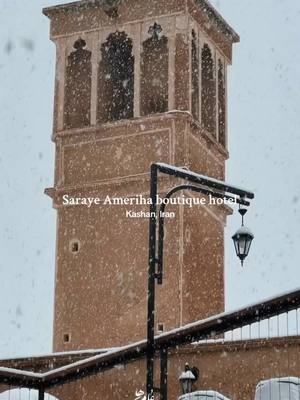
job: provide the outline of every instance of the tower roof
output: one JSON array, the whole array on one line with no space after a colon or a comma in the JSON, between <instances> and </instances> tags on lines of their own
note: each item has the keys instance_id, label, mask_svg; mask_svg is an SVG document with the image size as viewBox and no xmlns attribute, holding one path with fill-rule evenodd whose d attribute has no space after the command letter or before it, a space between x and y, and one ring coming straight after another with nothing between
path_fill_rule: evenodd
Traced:
<instances>
[{"instance_id":1,"label":"tower roof","mask_svg":"<svg viewBox=\"0 0 300 400\"><path fill-rule=\"evenodd\" d=\"M120 5L127 0L81 0L77 1L44 8L43 13L51 19L55 15L61 12L69 11L73 9L75 11L96 7L99 7L108 10L114 8ZM239 42L239 36L229 24L225 20L220 14L213 6L208 0L192 0L200 9L213 24L215 24L218 29L231 39L232 43ZM137 2L140 0L134 0Z\"/></svg>"},{"instance_id":2,"label":"tower roof","mask_svg":"<svg viewBox=\"0 0 300 400\"><path fill-rule=\"evenodd\" d=\"M194 0L199 7L209 18L213 20L222 31L230 36L231 36L232 40L234 43L239 42L240 39L238 34L235 31L226 21L210 2L207 0Z\"/></svg>"}]
</instances>

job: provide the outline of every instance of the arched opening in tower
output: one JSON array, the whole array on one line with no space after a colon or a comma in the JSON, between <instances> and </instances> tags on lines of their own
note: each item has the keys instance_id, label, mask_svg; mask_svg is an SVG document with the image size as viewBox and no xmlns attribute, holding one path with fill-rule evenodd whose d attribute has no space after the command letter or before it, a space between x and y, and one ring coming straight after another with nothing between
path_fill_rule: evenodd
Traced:
<instances>
[{"instance_id":1,"label":"arched opening in tower","mask_svg":"<svg viewBox=\"0 0 300 400\"><path fill-rule=\"evenodd\" d=\"M155 25L148 30L152 37L143 42L143 51L141 55L141 115L147 115L157 113L162 113L168 111L168 77L169 73L168 46L168 40L166 36L160 36L161 29L160 25L154 24Z\"/></svg>"},{"instance_id":2,"label":"arched opening in tower","mask_svg":"<svg viewBox=\"0 0 300 400\"><path fill-rule=\"evenodd\" d=\"M218 125L219 141L221 145L225 147L226 145L226 105L225 100L226 102L225 91L225 79L224 68L223 64L221 60L219 60L218 65Z\"/></svg>"},{"instance_id":3,"label":"arched opening in tower","mask_svg":"<svg viewBox=\"0 0 300 400\"><path fill-rule=\"evenodd\" d=\"M116 32L109 35L105 43L101 44L101 60L99 64L98 81L98 123L132 118L134 105L134 57L132 53L132 40L127 36L125 32Z\"/></svg>"},{"instance_id":4,"label":"arched opening in tower","mask_svg":"<svg viewBox=\"0 0 300 400\"><path fill-rule=\"evenodd\" d=\"M85 127L90 125L91 91L91 79L92 73L91 56L91 52L86 49L86 42L82 39L78 39L74 44L75 51L70 54L67 59L65 82L64 107L64 129L80 128Z\"/></svg>"},{"instance_id":5,"label":"arched opening in tower","mask_svg":"<svg viewBox=\"0 0 300 400\"><path fill-rule=\"evenodd\" d=\"M207 44L204 44L202 50L201 61L202 75L201 79L202 83L201 102L201 119L203 127L211 134L215 135L216 129L216 85L214 77L214 63L211 50Z\"/></svg>"}]
</instances>

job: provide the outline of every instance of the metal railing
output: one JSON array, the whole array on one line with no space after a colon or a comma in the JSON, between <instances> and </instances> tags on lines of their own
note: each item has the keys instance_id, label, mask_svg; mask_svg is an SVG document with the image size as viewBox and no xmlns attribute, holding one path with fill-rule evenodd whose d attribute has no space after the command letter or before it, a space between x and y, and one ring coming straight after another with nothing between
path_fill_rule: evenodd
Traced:
<instances>
[{"instance_id":1,"label":"metal railing","mask_svg":"<svg viewBox=\"0 0 300 400\"><path fill-rule=\"evenodd\" d=\"M177 349L192 343L202 345L216 343L225 345L234 341L249 340L293 335L298 337L299 331L300 289L230 312L227 312L174 329L155 337L155 352L157 357L162 350L168 352L173 349ZM0 383L13 387L37 389L41 393L39 398L42 399L45 391L58 385L62 385L74 381L109 370L121 364L127 364L141 359L145 359L147 351L147 340L142 341L115 349L102 354L95 355L65 366L53 369L43 373L38 373L4 367L0 367Z\"/></svg>"}]
</instances>

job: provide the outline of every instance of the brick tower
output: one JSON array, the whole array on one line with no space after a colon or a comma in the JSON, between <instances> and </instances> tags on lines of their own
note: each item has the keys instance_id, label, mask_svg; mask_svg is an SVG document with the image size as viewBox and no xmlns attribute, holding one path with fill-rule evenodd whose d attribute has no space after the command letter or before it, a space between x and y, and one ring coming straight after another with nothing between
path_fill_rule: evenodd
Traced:
<instances>
[{"instance_id":1,"label":"brick tower","mask_svg":"<svg viewBox=\"0 0 300 400\"><path fill-rule=\"evenodd\" d=\"M186 168L224 180L227 157L226 78L227 65L231 63L232 44L238 41L238 36L206 0L85 0L48 8L43 11L51 19L51 36L57 51L53 140L56 147L54 187L46 190L51 197L57 213L57 233L54 330L54 351L117 346L146 337L146 314L148 235L148 220L144 218L128 218L125 211L148 211L148 205L64 205L64 199L96 197L102 200L107 196L122 198L149 194L149 169L152 162L159 161ZM203 206L199 207L173 206L167 210L176 212L176 217L166 221L165 255L165 277L163 285L157 289L156 330L167 330L224 310L223 256L223 235L226 218L230 210L225 207ZM162 196L174 181L162 179L159 184Z\"/></svg>"}]
</instances>

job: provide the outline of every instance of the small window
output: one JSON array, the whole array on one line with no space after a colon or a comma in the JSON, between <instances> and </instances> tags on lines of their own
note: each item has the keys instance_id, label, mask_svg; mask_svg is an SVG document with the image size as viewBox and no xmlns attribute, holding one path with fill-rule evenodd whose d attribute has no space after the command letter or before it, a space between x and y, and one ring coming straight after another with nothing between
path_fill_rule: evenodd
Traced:
<instances>
[{"instance_id":1,"label":"small window","mask_svg":"<svg viewBox=\"0 0 300 400\"><path fill-rule=\"evenodd\" d=\"M70 341L70 335L67 333L66 332L63 336L63 339L64 343L69 343Z\"/></svg>"},{"instance_id":2,"label":"small window","mask_svg":"<svg viewBox=\"0 0 300 400\"><path fill-rule=\"evenodd\" d=\"M157 333L161 333L164 332L164 324L162 323L158 323L157 326Z\"/></svg>"},{"instance_id":3,"label":"small window","mask_svg":"<svg viewBox=\"0 0 300 400\"><path fill-rule=\"evenodd\" d=\"M69 248L71 253L77 253L79 252L80 244L79 246L79 241L77 240L72 240L70 243L70 244Z\"/></svg>"}]
</instances>

